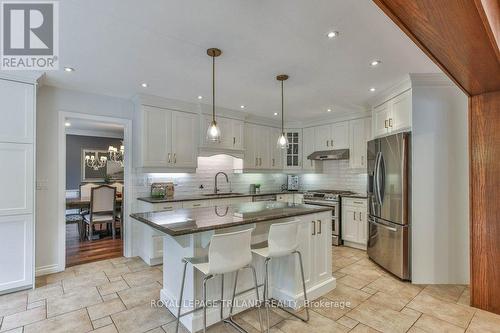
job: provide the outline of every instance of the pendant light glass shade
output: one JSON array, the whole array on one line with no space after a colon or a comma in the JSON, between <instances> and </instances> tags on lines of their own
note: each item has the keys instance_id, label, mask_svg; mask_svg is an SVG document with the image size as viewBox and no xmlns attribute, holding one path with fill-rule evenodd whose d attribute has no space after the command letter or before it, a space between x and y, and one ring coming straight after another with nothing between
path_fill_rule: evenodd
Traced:
<instances>
[{"instance_id":1,"label":"pendant light glass shade","mask_svg":"<svg viewBox=\"0 0 500 333\"><path fill-rule=\"evenodd\" d=\"M206 141L216 143L221 143L221 131L216 121L215 102L215 58L221 55L222 51L216 48L211 48L207 50L207 54L212 58L212 120L207 130Z\"/></svg>"},{"instance_id":2,"label":"pendant light glass shade","mask_svg":"<svg viewBox=\"0 0 500 333\"><path fill-rule=\"evenodd\" d=\"M289 142L285 134L286 133L282 133L279 137L277 143L278 148L283 149L287 149L289 146Z\"/></svg>"},{"instance_id":3,"label":"pendant light glass shade","mask_svg":"<svg viewBox=\"0 0 500 333\"><path fill-rule=\"evenodd\" d=\"M283 149L287 149L289 146L289 142L284 131L284 84L283 86L284 81L288 79L288 75L284 74L282 74L277 76L277 80L281 82L281 134L278 139L277 144L278 148Z\"/></svg>"},{"instance_id":4,"label":"pendant light glass shade","mask_svg":"<svg viewBox=\"0 0 500 333\"><path fill-rule=\"evenodd\" d=\"M207 141L211 142L220 143L221 141L221 132L219 127L216 121L214 119L210 124L207 130L207 134L206 137Z\"/></svg>"}]
</instances>

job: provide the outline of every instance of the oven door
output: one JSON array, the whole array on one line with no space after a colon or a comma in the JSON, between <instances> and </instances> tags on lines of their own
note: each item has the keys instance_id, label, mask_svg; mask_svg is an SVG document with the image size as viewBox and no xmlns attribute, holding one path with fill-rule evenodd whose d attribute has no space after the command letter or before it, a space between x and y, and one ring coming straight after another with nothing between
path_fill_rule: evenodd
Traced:
<instances>
[{"instance_id":1,"label":"oven door","mask_svg":"<svg viewBox=\"0 0 500 333\"><path fill-rule=\"evenodd\" d=\"M342 241L340 237L341 232L340 229L339 210L339 206L340 206L338 202L328 202L316 200L305 199L304 202L306 204L321 206L325 206L331 208L332 212L332 245L339 246L337 245L342 245Z\"/></svg>"}]
</instances>

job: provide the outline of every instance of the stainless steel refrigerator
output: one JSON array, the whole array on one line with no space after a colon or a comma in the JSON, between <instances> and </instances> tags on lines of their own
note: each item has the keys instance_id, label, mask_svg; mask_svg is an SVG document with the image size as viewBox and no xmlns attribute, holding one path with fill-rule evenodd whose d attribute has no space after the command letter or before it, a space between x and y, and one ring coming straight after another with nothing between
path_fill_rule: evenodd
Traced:
<instances>
[{"instance_id":1,"label":"stainless steel refrigerator","mask_svg":"<svg viewBox=\"0 0 500 333\"><path fill-rule=\"evenodd\" d=\"M368 188L368 246L367 251L370 258L390 272L404 280L411 280L411 274L410 270L411 260L410 236L411 230L411 187L411 151L411 132L404 132L369 141L367 148Z\"/></svg>"}]
</instances>

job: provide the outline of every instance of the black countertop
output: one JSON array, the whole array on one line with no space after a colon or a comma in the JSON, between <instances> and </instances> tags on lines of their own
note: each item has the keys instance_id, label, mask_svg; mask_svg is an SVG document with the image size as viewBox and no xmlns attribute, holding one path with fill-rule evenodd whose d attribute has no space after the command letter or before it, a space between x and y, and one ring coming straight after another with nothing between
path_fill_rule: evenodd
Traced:
<instances>
[{"instance_id":1,"label":"black countertop","mask_svg":"<svg viewBox=\"0 0 500 333\"><path fill-rule=\"evenodd\" d=\"M135 219L171 236L177 236L230 227L290 217L312 214L331 210L331 207L318 206L301 204L295 204L271 201L244 203L229 206L207 207L201 208L185 209L131 214L130 216Z\"/></svg>"},{"instance_id":2,"label":"black countertop","mask_svg":"<svg viewBox=\"0 0 500 333\"><path fill-rule=\"evenodd\" d=\"M248 193L234 193L219 195L214 195L207 193L206 195L202 194L182 195L174 195L174 197L168 198L162 198L142 197L136 198L138 200L150 203L157 203L176 202L189 201L204 200L219 199L230 198L245 197L264 196L268 195L289 194L300 194L305 192L303 191L268 191L270 192Z\"/></svg>"}]
</instances>

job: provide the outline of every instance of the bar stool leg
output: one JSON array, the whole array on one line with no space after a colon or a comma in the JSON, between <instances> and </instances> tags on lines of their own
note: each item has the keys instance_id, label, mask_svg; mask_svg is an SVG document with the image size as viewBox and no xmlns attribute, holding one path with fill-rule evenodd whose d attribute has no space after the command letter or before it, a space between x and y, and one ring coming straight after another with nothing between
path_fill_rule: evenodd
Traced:
<instances>
[{"instance_id":1,"label":"bar stool leg","mask_svg":"<svg viewBox=\"0 0 500 333\"><path fill-rule=\"evenodd\" d=\"M184 265L180 292L178 308L177 313L177 317L176 328L175 333L178 333L180 321L181 309L182 309L183 295L185 283L185 279L187 266L188 262L185 260L183 260Z\"/></svg>"},{"instance_id":2,"label":"bar stool leg","mask_svg":"<svg viewBox=\"0 0 500 333\"><path fill-rule=\"evenodd\" d=\"M213 277L213 275L207 275L203 280L203 286L202 290L203 296L203 333L206 333L207 326L206 323L206 318L207 306L206 301L207 303L206 294L206 285L207 281Z\"/></svg>"},{"instance_id":3,"label":"bar stool leg","mask_svg":"<svg viewBox=\"0 0 500 333\"><path fill-rule=\"evenodd\" d=\"M250 267L253 273L254 282L255 286L255 289L257 297L257 302L259 305L260 301L260 300L258 288L258 283L257 278L256 271L254 266L250 265L249 267ZM261 307L259 306L257 306L257 312L258 310L260 329L262 333L263 331L263 327L261 311Z\"/></svg>"},{"instance_id":4,"label":"bar stool leg","mask_svg":"<svg viewBox=\"0 0 500 333\"><path fill-rule=\"evenodd\" d=\"M304 321L309 321L309 319L308 300L306 291L305 278L303 264L301 252L300 251L296 251L293 253L296 253L298 255L300 266L302 281L303 290L304 296L304 305L306 312L306 320Z\"/></svg>"},{"instance_id":5,"label":"bar stool leg","mask_svg":"<svg viewBox=\"0 0 500 333\"><path fill-rule=\"evenodd\" d=\"M266 258L265 263L265 274L264 287L264 291L263 300L265 305L266 311L267 331L268 333L270 329L269 303L269 280L268 265L271 259L272 258Z\"/></svg>"},{"instance_id":6,"label":"bar stool leg","mask_svg":"<svg viewBox=\"0 0 500 333\"><path fill-rule=\"evenodd\" d=\"M220 319L223 320L223 309L224 291L224 274L221 274L221 295L220 312Z\"/></svg>"},{"instance_id":7,"label":"bar stool leg","mask_svg":"<svg viewBox=\"0 0 500 333\"><path fill-rule=\"evenodd\" d=\"M237 283L239 271L236 271L235 275L235 279L234 284L233 291L230 308L229 314L229 318L232 319L232 318L234 303L236 292Z\"/></svg>"}]
</instances>

